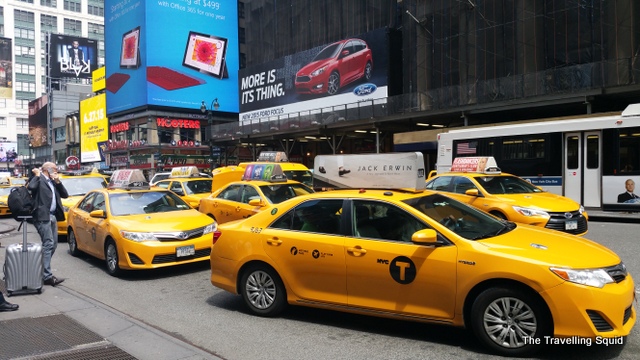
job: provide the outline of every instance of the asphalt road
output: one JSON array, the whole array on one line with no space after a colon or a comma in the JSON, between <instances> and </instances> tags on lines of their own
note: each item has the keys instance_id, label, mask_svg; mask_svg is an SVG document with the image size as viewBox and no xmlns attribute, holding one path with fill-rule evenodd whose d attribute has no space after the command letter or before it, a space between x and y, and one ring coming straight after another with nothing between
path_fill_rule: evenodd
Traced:
<instances>
[{"instance_id":1,"label":"asphalt road","mask_svg":"<svg viewBox=\"0 0 640 360\"><path fill-rule=\"evenodd\" d=\"M240 297L229 294L212 286L209 281L208 263L197 264L154 271L132 272L122 279L108 276L103 262L87 256L75 258L68 254L67 243L61 243L53 259L53 269L56 276L66 278L64 285L146 323L193 344L220 357L232 360L255 359L332 359L366 360L383 359L488 359L495 357L486 353L465 330L450 327L398 321L306 308L290 307L280 318L268 319L249 315ZM640 224L591 222L588 238L607 246L619 254L636 280L640 278L640 241L637 236ZM640 352L640 333L637 325L623 346L585 345L549 345L538 357L544 359L637 359ZM2 246L22 240L21 233L13 232L0 235ZM29 225L30 241L40 241L34 227ZM3 218L0 223L18 224L12 219ZM4 248L0 257L4 260Z\"/></svg>"}]
</instances>

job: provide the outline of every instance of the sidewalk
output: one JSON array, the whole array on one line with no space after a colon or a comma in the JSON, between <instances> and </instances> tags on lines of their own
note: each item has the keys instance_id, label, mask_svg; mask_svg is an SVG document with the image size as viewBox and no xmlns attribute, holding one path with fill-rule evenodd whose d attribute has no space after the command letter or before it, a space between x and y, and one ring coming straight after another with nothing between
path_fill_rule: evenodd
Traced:
<instances>
[{"instance_id":1,"label":"sidewalk","mask_svg":"<svg viewBox=\"0 0 640 360\"><path fill-rule=\"evenodd\" d=\"M145 360L216 359L220 358L117 311L66 287L62 284L56 287L44 286L41 294L31 293L22 295L17 293L10 297L6 295L4 280L0 280L0 288L8 302L20 304L20 309L12 312L0 312L0 360L9 359L137 359ZM0 224L0 233L14 231L17 227Z\"/></svg>"}]
</instances>

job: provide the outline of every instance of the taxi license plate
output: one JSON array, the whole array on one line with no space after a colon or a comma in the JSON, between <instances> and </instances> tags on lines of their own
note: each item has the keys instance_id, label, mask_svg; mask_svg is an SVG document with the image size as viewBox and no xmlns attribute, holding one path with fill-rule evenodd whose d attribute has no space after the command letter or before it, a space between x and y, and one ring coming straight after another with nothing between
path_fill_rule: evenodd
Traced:
<instances>
[{"instance_id":1,"label":"taxi license plate","mask_svg":"<svg viewBox=\"0 0 640 360\"><path fill-rule=\"evenodd\" d=\"M178 257L182 257L195 255L195 246L193 245L188 246L177 247L176 250L176 256Z\"/></svg>"},{"instance_id":2,"label":"taxi license plate","mask_svg":"<svg viewBox=\"0 0 640 360\"><path fill-rule=\"evenodd\" d=\"M577 230L578 226L578 222L575 220L571 221L566 221L565 224L565 229L568 230Z\"/></svg>"}]
</instances>

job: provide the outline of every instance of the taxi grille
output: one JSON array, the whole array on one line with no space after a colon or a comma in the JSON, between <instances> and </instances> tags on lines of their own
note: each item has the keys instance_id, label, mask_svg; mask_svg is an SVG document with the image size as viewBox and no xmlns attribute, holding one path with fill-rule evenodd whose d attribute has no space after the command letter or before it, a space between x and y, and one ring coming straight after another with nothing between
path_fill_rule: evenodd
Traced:
<instances>
[{"instance_id":1,"label":"taxi grille","mask_svg":"<svg viewBox=\"0 0 640 360\"><path fill-rule=\"evenodd\" d=\"M595 311L591 310L587 310L587 313L597 331L601 332L605 332L612 331L613 329L611 325L598 313Z\"/></svg>"},{"instance_id":2,"label":"taxi grille","mask_svg":"<svg viewBox=\"0 0 640 360\"><path fill-rule=\"evenodd\" d=\"M201 237L204 233L205 226L200 228L185 231L165 232L154 232L154 234L158 240L162 242L165 241L184 241L199 237Z\"/></svg>"},{"instance_id":3,"label":"taxi grille","mask_svg":"<svg viewBox=\"0 0 640 360\"><path fill-rule=\"evenodd\" d=\"M132 253L128 253L127 256L128 254L131 263L137 265L144 265L144 262L136 255Z\"/></svg>"},{"instance_id":4,"label":"taxi grille","mask_svg":"<svg viewBox=\"0 0 640 360\"><path fill-rule=\"evenodd\" d=\"M625 309L623 317L623 325L627 323L630 318L632 314L632 307L630 306L626 309Z\"/></svg>"},{"instance_id":5,"label":"taxi grille","mask_svg":"<svg viewBox=\"0 0 640 360\"><path fill-rule=\"evenodd\" d=\"M618 264L618 265L610 267L604 269L612 278L616 283L623 281L626 277L628 273L626 268L623 264L623 263Z\"/></svg>"},{"instance_id":6,"label":"taxi grille","mask_svg":"<svg viewBox=\"0 0 640 360\"><path fill-rule=\"evenodd\" d=\"M565 212L555 212L557 213L549 212L550 218L545 227L546 228L564 232L572 234L580 234L586 232L588 228L587 219L578 211L568 212L573 216L569 219L565 218ZM571 230L565 230L565 224L567 220L573 220L577 220L577 229Z\"/></svg>"},{"instance_id":7,"label":"taxi grille","mask_svg":"<svg viewBox=\"0 0 640 360\"><path fill-rule=\"evenodd\" d=\"M176 254L170 254L158 255L154 256L153 261L152 259L152 264L160 264L177 262L210 256L211 248L206 248L202 249L196 250L194 256L182 257L177 257Z\"/></svg>"}]
</instances>

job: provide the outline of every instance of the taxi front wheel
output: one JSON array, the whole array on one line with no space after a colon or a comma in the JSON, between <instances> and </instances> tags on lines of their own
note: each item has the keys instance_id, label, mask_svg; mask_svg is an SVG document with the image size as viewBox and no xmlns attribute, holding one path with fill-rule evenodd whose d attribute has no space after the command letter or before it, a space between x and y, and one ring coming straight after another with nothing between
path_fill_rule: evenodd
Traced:
<instances>
[{"instance_id":1,"label":"taxi front wheel","mask_svg":"<svg viewBox=\"0 0 640 360\"><path fill-rule=\"evenodd\" d=\"M110 238L105 245L105 260L107 268L108 273L113 276L119 276L122 271L119 267L118 251L115 242Z\"/></svg>"},{"instance_id":2,"label":"taxi front wheel","mask_svg":"<svg viewBox=\"0 0 640 360\"><path fill-rule=\"evenodd\" d=\"M243 272L241 280L241 294L246 304L253 313L260 316L271 317L275 316L282 312L286 305L286 291L280 278L272 268L262 264L252 265L252 266Z\"/></svg>"},{"instance_id":3,"label":"taxi front wheel","mask_svg":"<svg viewBox=\"0 0 640 360\"><path fill-rule=\"evenodd\" d=\"M545 306L542 301L527 293L516 289L500 288L491 288L481 292L474 302L471 311L471 326L476 337L487 347L504 356L520 356L529 355L539 350L540 346L535 343L545 343L541 339L552 333L552 324Z\"/></svg>"}]
</instances>

